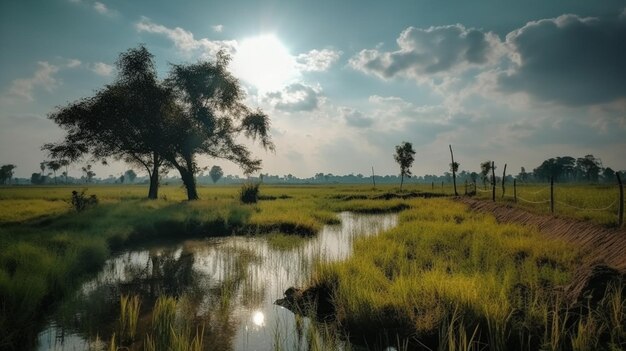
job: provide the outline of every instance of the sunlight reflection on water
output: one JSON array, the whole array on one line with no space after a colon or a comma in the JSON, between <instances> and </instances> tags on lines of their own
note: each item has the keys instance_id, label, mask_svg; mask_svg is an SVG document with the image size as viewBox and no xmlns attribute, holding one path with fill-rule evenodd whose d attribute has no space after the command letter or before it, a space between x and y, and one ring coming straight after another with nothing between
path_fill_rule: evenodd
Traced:
<instances>
[{"instance_id":1,"label":"sunlight reflection on water","mask_svg":"<svg viewBox=\"0 0 626 351\"><path fill-rule=\"evenodd\" d=\"M74 298L63 302L47 327L39 336L39 350L85 350L89 344L81 335L89 335L92 340L98 331L109 330L115 325L119 307L119 294L135 293L141 295L142 305L151 306L159 294L185 297L189 309L196 317L211 321L211 336L204 343L225 350L271 350L278 343L282 349L300 348L307 341L302 339L302 327L291 312L272 303L290 286L303 286L309 279L314 262L338 260L350 255L353 240L360 236L372 235L397 225L397 214L365 215L344 212L339 214L341 225L327 225L314 237L304 239L296 246L289 250L273 248L264 236L249 237L239 236L188 241L172 246L125 252L107 261L102 271L92 280L84 284Z\"/></svg>"}]
</instances>

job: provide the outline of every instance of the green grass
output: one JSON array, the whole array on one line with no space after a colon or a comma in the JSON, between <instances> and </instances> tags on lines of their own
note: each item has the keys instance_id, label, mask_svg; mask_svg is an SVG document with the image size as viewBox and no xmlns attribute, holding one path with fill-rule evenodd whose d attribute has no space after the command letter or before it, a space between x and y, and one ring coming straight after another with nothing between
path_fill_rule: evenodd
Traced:
<instances>
[{"instance_id":1,"label":"green grass","mask_svg":"<svg viewBox=\"0 0 626 351\"><path fill-rule=\"evenodd\" d=\"M399 226L377 236L360 238L355 241L353 255L343 262L318 264L313 280L314 285L329 287L333 291L338 321L354 339L367 339L370 345L377 341L367 338L377 336L383 330L405 337L412 336L431 347L447 349L481 348L487 344L489 349L567 349L578 339L587 346L588 334L606 333L624 324L625 301L612 302L615 318L607 320L579 318L580 330L568 326L559 329L554 321L562 321L567 310L555 288L568 284L581 256L577 249L561 241L547 240L532 228L509 224L498 224L491 215L471 212L462 204L443 199L416 199L411 201L411 209L401 213ZM598 306L598 315L606 315L604 306Z\"/></svg>"},{"instance_id":2,"label":"green grass","mask_svg":"<svg viewBox=\"0 0 626 351\"><path fill-rule=\"evenodd\" d=\"M578 219L615 227L617 221L617 216L619 205L619 189L618 185L566 184L554 183L555 216ZM541 214L550 214L550 184L533 184L531 185L517 185L517 191L518 201L516 205L524 209ZM502 189L500 185L496 186L496 202L514 203L513 183L506 183L505 197L502 197ZM487 187L487 192L479 185L477 195L480 199L491 199L491 188Z\"/></svg>"},{"instance_id":3,"label":"green grass","mask_svg":"<svg viewBox=\"0 0 626 351\"><path fill-rule=\"evenodd\" d=\"M275 200L264 200L252 205L243 205L238 198L239 186L198 188L201 200L191 202L183 201L186 192L180 187L162 187L160 191L161 199L152 201L144 199L146 186L89 186L86 193L96 195L101 204L77 214L68 203L73 186L46 187L0 187L0 205L3 210L0 221L0 301L0 347L33 342L37 328L46 307L71 292L84 280L99 269L112 252L153 240L179 240L183 238L243 234L261 234L279 232L286 234L314 234L325 224L339 223L339 219L334 212L341 209L330 207L331 195L337 192L336 188L314 187L261 187L261 194ZM340 189L357 194L368 189L359 187L348 187ZM280 242L275 238L269 241Z\"/></svg>"},{"instance_id":4,"label":"green grass","mask_svg":"<svg viewBox=\"0 0 626 351\"><path fill-rule=\"evenodd\" d=\"M400 227L376 237L356 240L354 258L344 263L320 268L318 278L336 287L341 317L349 328L363 320L384 321L391 328L408 328L413 331L426 332L446 321L458 331L460 323L469 328L466 337L471 340L474 324L487 325L498 330L512 330L506 316L520 308L511 297L517 294L515 287L530 291L525 299L535 302L525 307L525 321L534 325L548 325L542 321L556 307L546 302L543 286L564 284L576 263L576 251L562 243L546 242L530 229L498 224L489 216L468 212L462 205L441 199L372 199L386 193L397 192L397 186L261 186L261 199L257 204L244 205L238 200L239 186L199 187L200 201L185 202L185 190L177 186L165 186L160 189L158 201L144 200L148 187L139 185L111 186L87 186L87 195L95 194L101 202L98 206L80 213L73 211L68 203L72 191L83 187L59 186L29 187L0 187L0 337L0 348L32 342L45 308L75 289L83 281L99 269L112 252L154 240L239 234L272 234L267 239L271 246L287 249L306 239L290 237L286 234L314 234L325 224L339 223L337 212L346 210L369 213L403 210ZM616 189L598 186L587 188L561 186L556 199L579 206L595 207L609 204ZM563 210L559 215L587 219L606 224L613 220L611 212L596 211L585 214ZM518 195L538 200L547 193L539 187L518 188ZM431 187L408 184L404 192L432 192ZM581 324L582 330L591 330L596 319ZM461 315L454 317L450 311L454 305ZM527 208L539 212L546 210L540 206ZM443 191L450 195L453 191L447 184ZM521 262L514 261L514 256L523 258ZM378 324L362 326L367 330ZM580 342L587 341L580 332ZM546 266L536 262L550 262Z\"/></svg>"}]
</instances>

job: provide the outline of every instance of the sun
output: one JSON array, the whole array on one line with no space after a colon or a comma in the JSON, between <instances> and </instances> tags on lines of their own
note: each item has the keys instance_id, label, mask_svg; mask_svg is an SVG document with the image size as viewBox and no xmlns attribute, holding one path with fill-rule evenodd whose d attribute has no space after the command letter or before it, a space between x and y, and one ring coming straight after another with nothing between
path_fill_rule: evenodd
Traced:
<instances>
[{"instance_id":1,"label":"sun","mask_svg":"<svg viewBox=\"0 0 626 351\"><path fill-rule=\"evenodd\" d=\"M234 74L239 78L255 87L261 92L267 92L276 91L282 88L297 75L295 64L295 59L277 37L272 34L265 34L243 40L238 46L233 58L232 67Z\"/></svg>"}]
</instances>

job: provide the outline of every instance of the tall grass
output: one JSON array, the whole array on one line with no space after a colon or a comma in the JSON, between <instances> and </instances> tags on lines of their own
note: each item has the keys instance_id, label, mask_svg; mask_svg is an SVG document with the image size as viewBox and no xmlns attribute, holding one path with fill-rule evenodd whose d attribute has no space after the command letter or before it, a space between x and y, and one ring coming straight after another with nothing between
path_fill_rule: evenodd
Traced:
<instances>
[{"instance_id":1,"label":"tall grass","mask_svg":"<svg viewBox=\"0 0 626 351\"><path fill-rule=\"evenodd\" d=\"M135 295L134 296L122 295L120 298L119 332L120 338L131 342L135 340L140 310L140 301L139 296Z\"/></svg>"},{"instance_id":2,"label":"tall grass","mask_svg":"<svg viewBox=\"0 0 626 351\"><path fill-rule=\"evenodd\" d=\"M498 224L492 216L468 211L464 205L443 199L411 200L412 208L400 214L400 225L378 236L356 239L352 257L343 262L318 264L313 280L315 285L328 286L333 290L338 319L354 338L369 341L384 328L401 336L417 335L420 341L432 348L442 345L448 349L482 349L486 344L490 350L507 349L571 349L574 344L583 347L596 347L596 338L610 336L612 330L623 318L624 299L614 291L607 293L605 305L615 312L611 313L601 306L590 306L595 313L605 316L615 315L614 321L602 320L596 316L573 315L571 307L564 303L557 288L568 283L581 255L574 247L563 242L546 239L533 229L515 225ZM432 337L445 330L437 339ZM622 339L613 336L614 343ZM522 339L527 345L519 346Z\"/></svg>"}]
</instances>

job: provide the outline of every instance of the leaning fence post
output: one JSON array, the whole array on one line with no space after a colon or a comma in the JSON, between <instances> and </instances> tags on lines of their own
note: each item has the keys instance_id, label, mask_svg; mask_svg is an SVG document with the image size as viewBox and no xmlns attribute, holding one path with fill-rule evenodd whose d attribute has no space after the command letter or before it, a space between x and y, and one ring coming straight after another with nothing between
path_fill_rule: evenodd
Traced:
<instances>
[{"instance_id":1,"label":"leaning fence post","mask_svg":"<svg viewBox=\"0 0 626 351\"><path fill-rule=\"evenodd\" d=\"M517 203L517 199L516 184L516 179L514 179L513 182L514 198L514 202Z\"/></svg>"},{"instance_id":2,"label":"leaning fence post","mask_svg":"<svg viewBox=\"0 0 626 351\"><path fill-rule=\"evenodd\" d=\"M619 172L616 172L616 174L619 186L620 192L619 208L618 219L618 227L622 227L624 222L624 191L623 186Z\"/></svg>"},{"instance_id":3,"label":"leaning fence post","mask_svg":"<svg viewBox=\"0 0 626 351\"><path fill-rule=\"evenodd\" d=\"M552 176L550 179L550 207L551 213L554 213L554 191L553 193L554 187L554 180Z\"/></svg>"}]
</instances>

